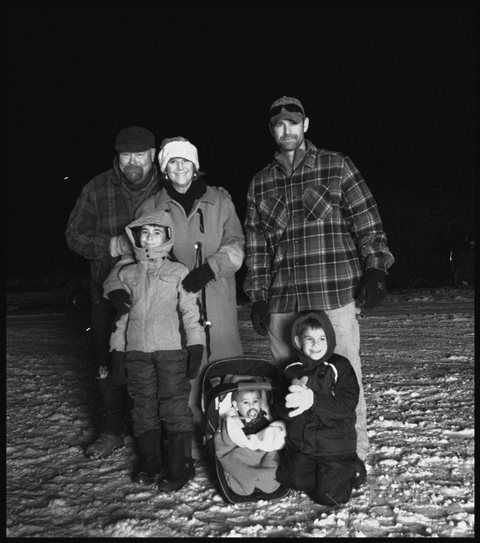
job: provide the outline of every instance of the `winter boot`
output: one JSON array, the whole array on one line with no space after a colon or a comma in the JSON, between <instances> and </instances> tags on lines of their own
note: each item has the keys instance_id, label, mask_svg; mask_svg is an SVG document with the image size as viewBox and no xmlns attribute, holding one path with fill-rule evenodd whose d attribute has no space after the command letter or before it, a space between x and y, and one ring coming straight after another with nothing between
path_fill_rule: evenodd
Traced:
<instances>
[{"instance_id":1,"label":"winter boot","mask_svg":"<svg viewBox=\"0 0 480 543\"><path fill-rule=\"evenodd\" d=\"M161 452L161 431L159 429L146 432L137 436L137 442L139 450L140 462L139 468L133 476L133 482L144 485L150 485L154 482L156 478L163 478L164 474L162 465Z\"/></svg>"},{"instance_id":2,"label":"winter boot","mask_svg":"<svg viewBox=\"0 0 480 543\"><path fill-rule=\"evenodd\" d=\"M366 468L362 460L357 457L355 465L355 473L352 482L352 486L357 489L366 481L367 475Z\"/></svg>"},{"instance_id":3,"label":"winter boot","mask_svg":"<svg viewBox=\"0 0 480 543\"><path fill-rule=\"evenodd\" d=\"M168 438L169 443L168 450L168 464L167 475L165 479L159 482L158 486L159 492L172 492L180 489L190 480L195 476L194 462L191 455L192 441L193 432L181 432L179 433L169 433Z\"/></svg>"},{"instance_id":4,"label":"winter boot","mask_svg":"<svg viewBox=\"0 0 480 543\"><path fill-rule=\"evenodd\" d=\"M109 433L100 433L97 439L86 448L85 453L86 457L97 458L103 458L107 457L115 450L123 446L124 444L124 440L122 436Z\"/></svg>"}]
</instances>

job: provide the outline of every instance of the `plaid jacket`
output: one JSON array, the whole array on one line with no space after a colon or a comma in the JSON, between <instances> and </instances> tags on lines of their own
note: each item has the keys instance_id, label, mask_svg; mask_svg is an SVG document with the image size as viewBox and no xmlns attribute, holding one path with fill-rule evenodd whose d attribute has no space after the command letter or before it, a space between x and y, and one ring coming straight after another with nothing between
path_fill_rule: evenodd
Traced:
<instances>
[{"instance_id":1,"label":"plaid jacket","mask_svg":"<svg viewBox=\"0 0 480 543\"><path fill-rule=\"evenodd\" d=\"M135 191L130 191L122 179L121 173L118 168L118 158L114 160L113 168L96 176L84 186L69 217L65 234L68 247L90 261L90 267L92 286L92 298L95 303L101 300L103 292L103 282L118 258L111 258L109 251L110 238L124 232L125 226L135 218L135 211L140 204L159 190L161 186L156 168L152 168L152 177L146 186Z\"/></svg>"},{"instance_id":2,"label":"plaid jacket","mask_svg":"<svg viewBox=\"0 0 480 543\"><path fill-rule=\"evenodd\" d=\"M247 272L243 288L252 302L268 299L271 312L280 313L316 309L332 309L341 307L352 301L364 270L372 267L387 271L395 259L389 250L376 202L358 170L349 157L339 153L317 148L307 140L307 149L292 171L282 154L277 151L274 161L255 175L248 190L245 226L246 234L246 258Z\"/></svg>"}]
</instances>

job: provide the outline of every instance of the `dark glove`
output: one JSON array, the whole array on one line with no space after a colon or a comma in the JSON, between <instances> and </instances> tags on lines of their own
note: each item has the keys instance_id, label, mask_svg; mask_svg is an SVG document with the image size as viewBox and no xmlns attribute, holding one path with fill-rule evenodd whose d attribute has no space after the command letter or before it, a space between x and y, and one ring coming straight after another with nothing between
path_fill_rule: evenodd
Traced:
<instances>
[{"instance_id":1,"label":"dark glove","mask_svg":"<svg viewBox=\"0 0 480 543\"><path fill-rule=\"evenodd\" d=\"M111 373L113 381L117 385L125 385L127 382L127 376L125 368L125 352L117 351L111 351Z\"/></svg>"},{"instance_id":2,"label":"dark glove","mask_svg":"<svg viewBox=\"0 0 480 543\"><path fill-rule=\"evenodd\" d=\"M131 303L131 297L129 293L125 290L121 289L115 289L108 293L107 296L119 315L123 315L129 311Z\"/></svg>"},{"instance_id":3,"label":"dark glove","mask_svg":"<svg viewBox=\"0 0 480 543\"><path fill-rule=\"evenodd\" d=\"M194 345L187 346L188 354L187 377L190 381L190 379L194 379L197 375L199 371L201 364L203 353L203 345L196 344Z\"/></svg>"},{"instance_id":4,"label":"dark glove","mask_svg":"<svg viewBox=\"0 0 480 543\"><path fill-rule=\"evenodd\" d=\"M214 273L211 268L207 262L191 271L183 280L182 284L185 290L189 292L196 292L200 290L211 280L215 278Z\"/></svg>"},{"instance_id":5,"label":"dark glove","mask_svg":"<svg viewBox=\"0 0 480 543\"><path fill-rule=\"evenodd\" d=\"M386 296L386 272L376 268L368 268L360 282L359 292L356 298L356 304L363 309L369 310L380 305Z\"/></svg>"},{"instance_id":6,"label":"dark glove","mask_svg":"<svg viewBox=\"0 0 480 543\"><path fill-rule=\"evenodd\" d=\"M270 314L268 304L266 301L260 300L262 301L257 301L252 304L250 317L254 328L257 333L263 336L267 336L270 319Z\"/></svg>"}]
</instances>

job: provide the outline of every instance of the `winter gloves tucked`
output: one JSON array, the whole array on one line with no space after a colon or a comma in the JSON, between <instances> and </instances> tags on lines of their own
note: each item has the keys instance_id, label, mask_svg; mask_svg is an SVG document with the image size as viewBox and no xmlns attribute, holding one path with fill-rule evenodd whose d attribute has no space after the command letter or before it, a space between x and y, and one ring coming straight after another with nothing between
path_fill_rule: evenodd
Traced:
<instances>
[{"instance_id":1,"label":"winter gloves tucked","mask_svg":"<svg viewBox=\"0 0 480 543\"><path fill-rule=\"evenodd\" d=\"M198 374L201 364L203 353L203 345L198 344L186 346L189 354L188 355L187 378L190 380L195 378Z\"/></svg>"},{"instance_id":2,"label":"winter gloves tucked","mask_svg":"<svg viewBox=\"0 0 480 543\"><path fill-rule=\"evenodd\" d=\"M197 292L203 288L209 281L215 278L214 272L212 270L209 264L206 261L205 263L191 271L184 279L182 283L184 289L188 292Z\"/></svg>"},{"instance_id":3,"label":"winter gloves tucked","mask_svg":"<svg viewBox=\"0 0 480 543\"><path fill-rule=\"evenodd\" d=\"M379 306L383 301L386 295L386 272L376 268L368 268L366 271L360 283L359 292L356 299L357 305L363 309L369 310Z\"/></svg>"},{"instance_id":4,"label":"winter gloves tucked","mask_svg":"<svg viewBox=\"0 0 480 543\"><path fill-rule=\"evenodd\" d=\"M268 304L266 301L261 300L253 303L251 309L251 320L254 328L257 333L263 336L267 335L270 322L270 314Z\"/></svg>"}]
</instances>

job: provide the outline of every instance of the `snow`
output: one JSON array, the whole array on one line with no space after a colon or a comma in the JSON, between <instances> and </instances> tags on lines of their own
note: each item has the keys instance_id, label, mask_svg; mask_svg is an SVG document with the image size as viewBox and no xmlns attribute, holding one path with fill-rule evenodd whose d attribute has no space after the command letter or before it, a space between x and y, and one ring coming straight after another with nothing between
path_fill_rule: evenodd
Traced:
<instances>
[{"instance_id":1,"label":"snow","mask_svg":"<svg viewBox=\"0 0 480 543\"><path fill-rule=\"evenodd\" d=\"M84 458L83 447L94 436L95 399L91 381L89 336L83 332L88 325L88 314L67 312L52 292L36 296L33 305L27 296L7 296L6 424L6 511L7 537L399 537L474 537L474 294L472 289L444 289L394 292L379 309L361 314L363 378L368 409L370 452L367 463L368 478L365 485L354 492L349 503L338 509L314 504L303 492L293 491L284 499L232 505L222 501L205 461L196 450L196 477L175 494L161 494L153 487L141 487L131 482L129 472L134 456L132 439L127 437L125 446L106 459L96 460ZM239 323L245 354L269 358L268 339L255 335L248 318L249 308L239 307Z\"/></svg>"}]
</instances>

